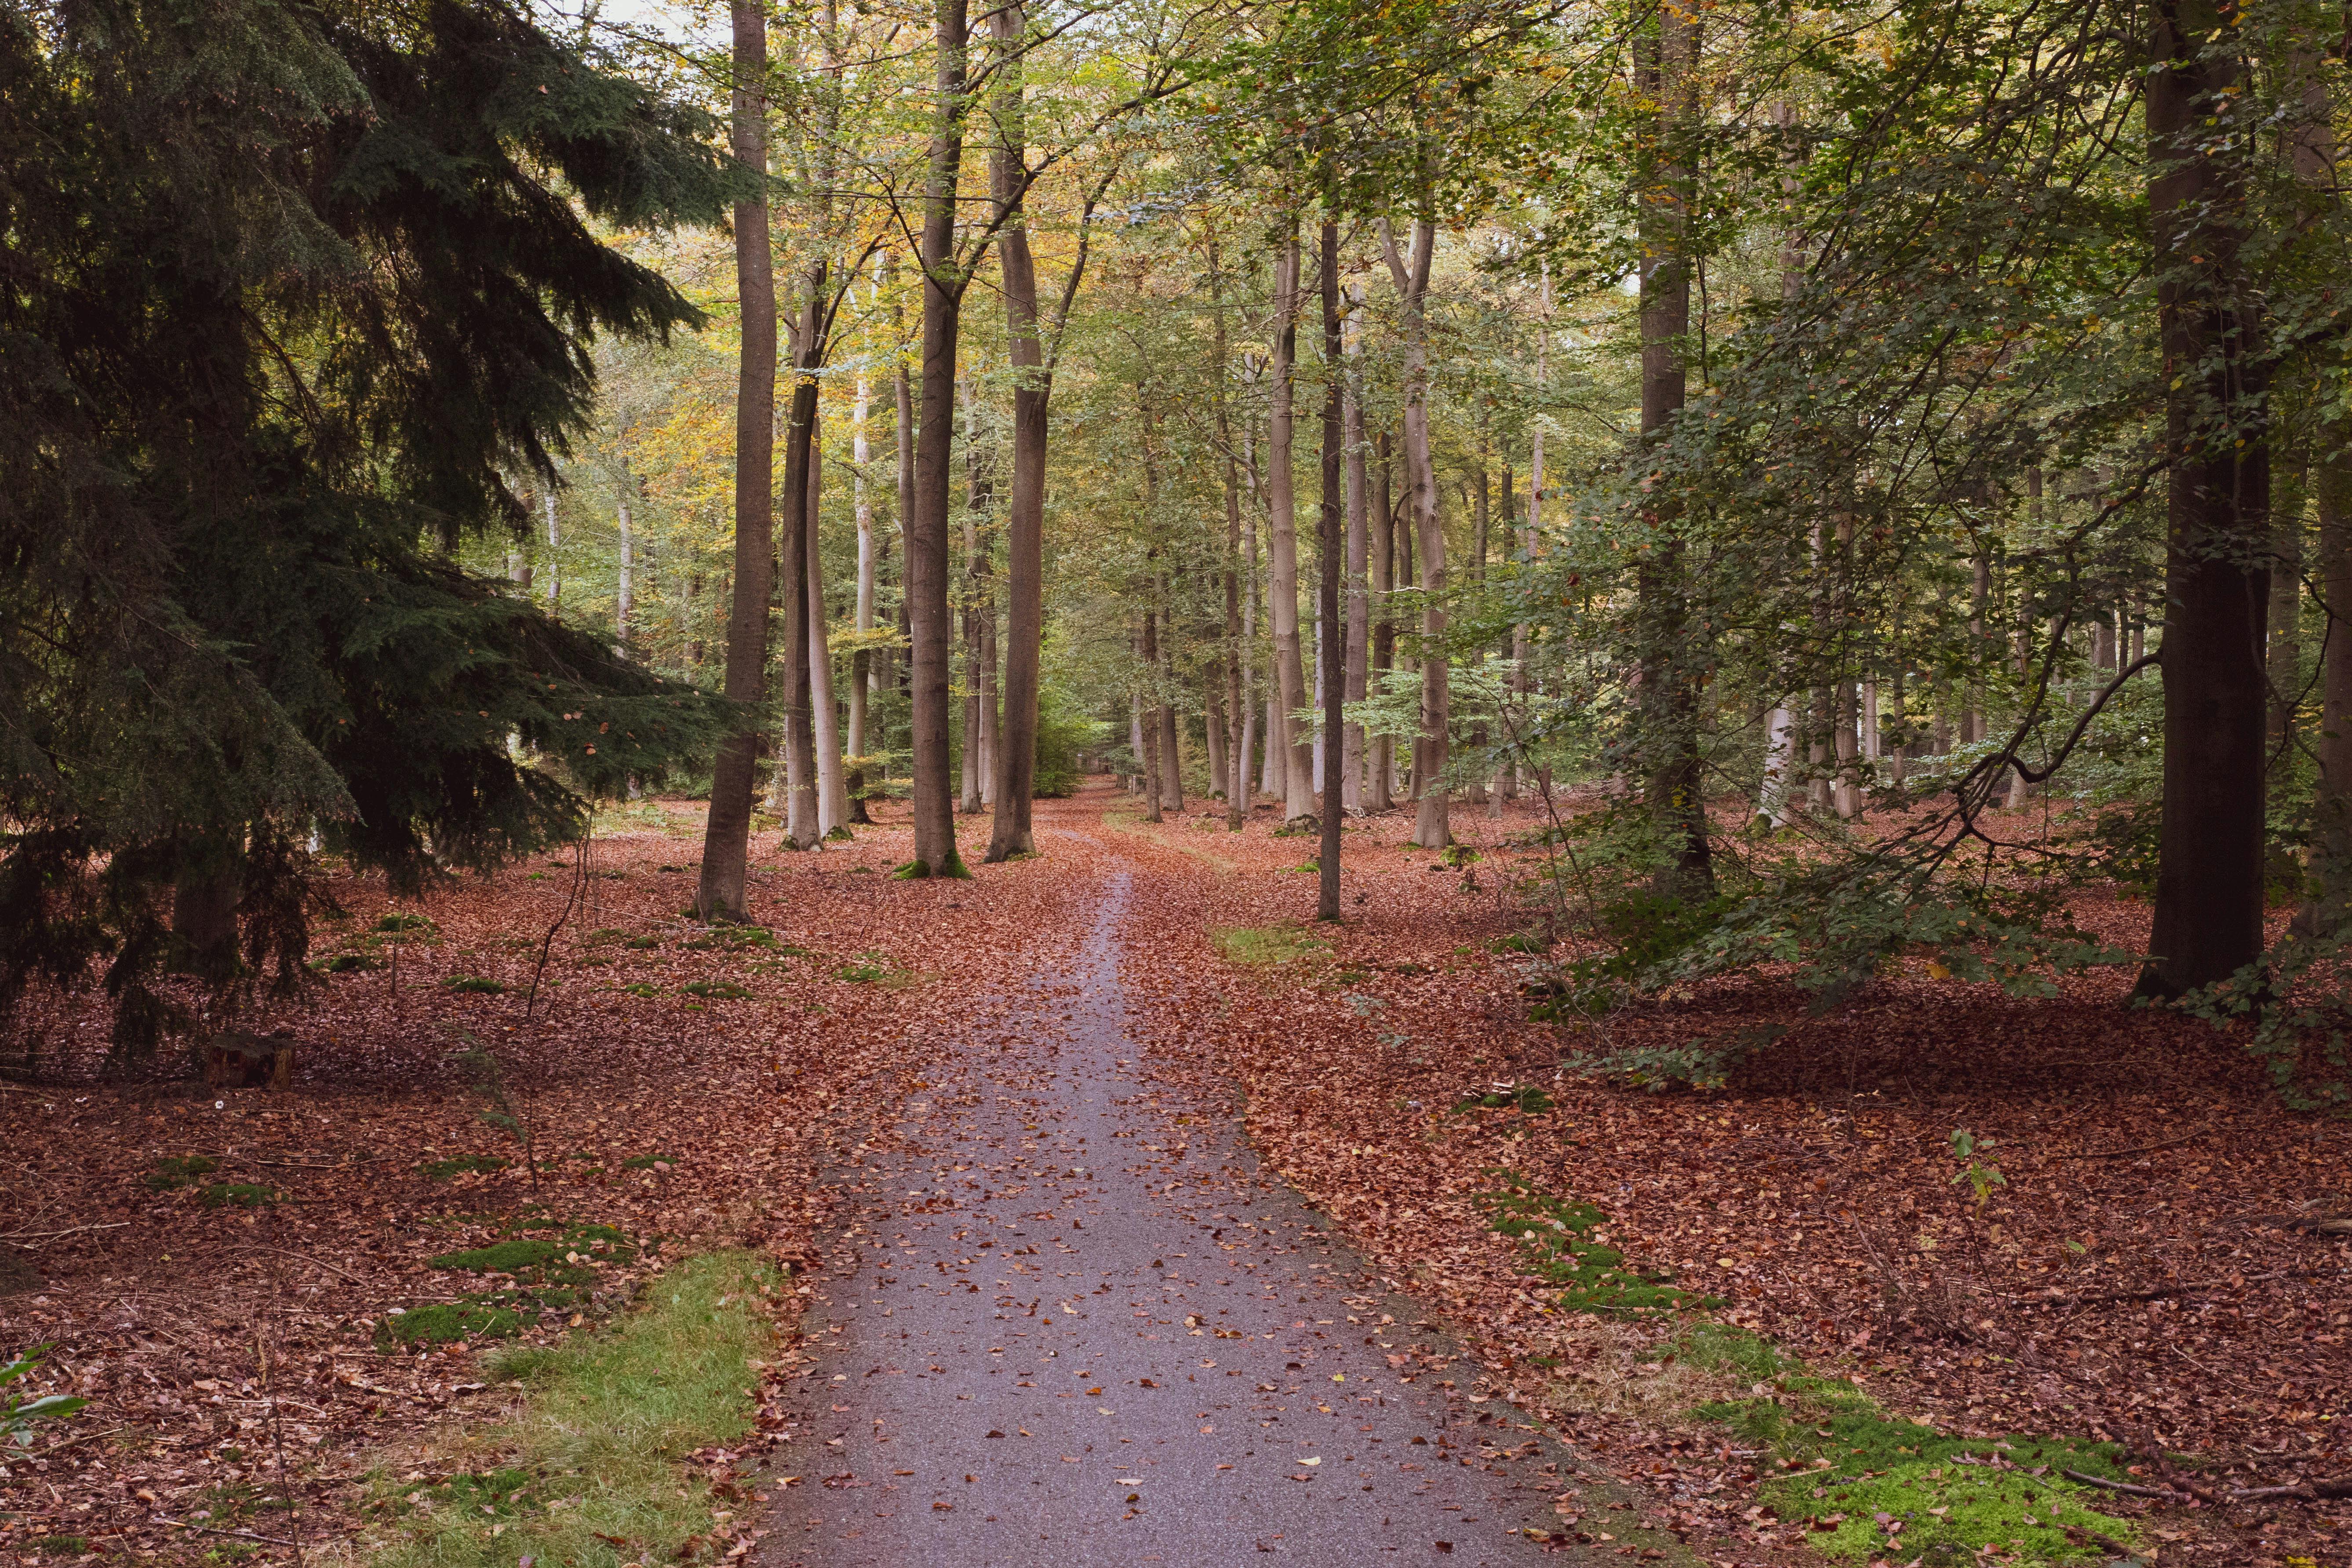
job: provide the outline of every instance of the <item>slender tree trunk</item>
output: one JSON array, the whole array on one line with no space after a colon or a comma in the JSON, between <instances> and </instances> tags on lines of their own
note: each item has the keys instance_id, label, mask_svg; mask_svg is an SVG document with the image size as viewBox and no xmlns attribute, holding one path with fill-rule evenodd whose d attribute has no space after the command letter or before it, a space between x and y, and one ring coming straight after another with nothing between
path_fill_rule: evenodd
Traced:
<instances>
[{"instance_id":1,"label":"slender tree trunk","mask_svg":"<svg viewBox=\"0 0 2352 1568\"><path fill-rule=\"evenodd\" d=\"M1419 584L1423 592L1421 716L1413 753L1413 788L1418 805L1412 842L1427 849L1452 844L1445 775L1449 752L1450 701L1444 646L1447 568L1430 445L1428 346L1424 308L1435 243L1434 226L1425 219L1414 219L1407 249L1401 252L1387 220L1381 225L1386 258L1399 294L1403 339L1403 432L1407 485L1412 517L1410 532L1420 550Z\"/></svg>"},{"instance_id":2,"label":"slender tree trunk","mask_svg":"<svg viewBox=\"0 0 2352 1568\"><path fill-rule=\"evenodd\" d=\"M900 603L894 622L906 652L894 648L887 656L884 675L908 697L911 710L911 656L910 574L907 567L908 522L916 505L915 446L917 425L903 325L903 307L893 302L894 334L898 342L894 366L895 507L901 563Z\"/></svg>"},{"instance_id":3,"label":"slender tree trunk","mask_svg":"<svg viewBox=\"0 0 2352 1568\"><path fill-rule=\"evenodd\" d=\"M921 411L917 440L916 504L907 522L907 589L912 644L911 668L914 858L905 875L968 877L956 845L950 705L954 622L950 605L950 531L955 386L963 282L953 251L966 107L967 0L935 0L938 100L929 148L920 255L924 273Z\"/></svg>"},{"instance_id":4,"label":"slender tree trunk","mask_svg":"<svg viewBox=\"0 0 2352 1568\"><path fill-rule=\"evenodd\" d=\"M1387 435L1384 430L1377 439L1378 474L1377 493L1370 508L1369 529L1370 584L1368 612L1370 618L1370 644L1367 689L1385 691L1385 677L1394 663L1394 626L1390 596L1394 587L1395 539ZM1371 740L1366 810L1382 814L1393 808L1393 739L1384 733Z\"/></svg>"},{"instance_id":5,"label":"slender tree trunk","mask_svg":"<svg viewBox=\"0 0 2352 1568\"><path fill-rule=\"evenodd\" d=\"M1223 705L1227 729L1221 781L1226 792L1227 831L1240 832L1249 809L1250 702L1242 548L1242 513L1239 476L1228 405L1229 351L1221 269L1213 241L1209 258L1214 312L1213 358L1216 379L1215 413L1217 441L1222 457L1226 553L1224 576Z\"/></svg>"},{"instance_id":6,"label":"slender tree trunk","mask_svg":"<svg viewBox=\"0 0 2352 1568\"><path fill-rule=\"evenodd\" d=\"M740 332L737 406L733 576L724 690L742 718L717 752L696 904L700 918L746 919L745 889L756 751L766 695L769 607L772 585L772 480L777 324L765 190L758 199L737 204L733 212ZM735 80L730 148L738 163L764 178L767 167L766 99L767 54L764 13L755 5L737 3L731 9Z\"/></svg>"},{"instance_id":7,"label":"slender tree trunk","mask_svg":"<svg viewBox=\"0 0 2352 1568\"><path fill-rule=\"evenodd\" d=\"M1990 609L1991 563L1989 547L1979 547L1973 555L1971 613L1969 623L1970 661L1967 706L1962 716L1960 743L1972 745L1987 738L1988 727L1985 710L1985 685L1981 671L1990 660L1987 640Z\"/></svg>"},{"instance_id":8,"label":"slender tree trunk","mask_svg":"<svg viewBox=\"0 0 2352 1568\"><path fill-rule=\"evenodd\" d=\"M2322 660L2322 705L2316 745L2319 773L2315 793L2311 867L2315 894L2296 915L2296 928L2305 934L2332 933L2352 914L2352 462L2338 453L2313 466L2319 522L2317 575L2327 610Z\"/></svg>"},{"instance_id":9,"label":"slender tree trunk","mask_svg":"<svg viewBox=\"0 0 2352 1568\"><path fill-rule=\"evenodd\" d=\"M1226 680L1224 660L1221 658L1213 661L1203 679L1202 708L1209 780L1207 799L1212 800L1223 790L1229 775L1223 696Z\"/></svg>"},{"instance_id":10,"label":"slender tree trunk","mask_svg":"<svg viewBox=\"0 0 2352 1568\"><path fill-rule=\"evenodd\" d=\"M1510 668L1507 675L1506 701L1515 710L1506 737L1517 742L1523 728L1529 683L1528 623L1519 620L1513 625L1509 647ZM1507 459L1502 466L1500 502L1501 523L1507 552L1518 552L1512 465ZM1515 748L1511 757L1497 773L1496 792L1502 802L1515 802L1519 790L1522 753Z\"/></svg>"},{"instance_id":11,"label":"slender tree trunk","mask_svg":"<svg viewBox=\"0 0 2352 1568\"><path fill-rule=\"evenodd\" d=\"M560 532L555 493L551 485L543 492L543 505L548 551L548 566L546 584L547 602L551 613L556 612L560 602L561 575L560 563Z\"/></svg>"},{"instance_id":12,"label":"slender tree trunk","mask_svg":"<svg viewBox=\"0 0 2352 1568\"><path fill-rule=\"evenodd\" d=\"M1368 692L1370 614L1368 572L1370 542L1362 369L1363 289L1360 284L1349 286L1344 350L1347 363L1342 411L1346 526L1345 557L1346 575L1344 700L1362 702ZM1350 813L1363 811L1367 738L1362 724L1346 725L1341 764L1342 805Z\"/></svg>"},{"instance_id":13,"label":"slender tree trunk","mask_svg":"<svg viewBox=\"0 0 2352 1568\"><path fill-rule=\"evenodd\" d=\"M2258 429L2264 389L2258 307L2247 291L2242 267L2243 175L2228 143L2204 129L2242 83L2242 69L2206 41L2226 30L2234 15L2210 0L2158 0L2146 92L2168 454L2167 606L2162 657L2165 697L2164 800L2150 962L2139 979L2141 994L2167 997L2227 978L2263 952L2264 674L2262 655L2269 526L2268 446Z\"/></svg>"},{"instance_id":14,"label":"slender tree trunk","mask_svg":"<svg viewBox=\"0 0 2352 1568\"><path fill-rule=\"evenodd\" d=\"M961 592L964 682L959 811L965 814L978 814L982 805L981 784L985 747L983 711L985 684L982 663L983 605L982 527L991 498L972 381L968 377L959 381L959 396L964 415L967 498L961 519L965 569Z\"/></svg>"},{"instance_id":15,"label":"slender tree trunk","mask_svg":"<svg viewBox=\"0 0 2352 1568\"><path fill-rule=\"evenodd\" d=\"M1259 721L1260 700L1255 661L1258 632L1256 614L1262 585L1259 569L1257 527L1259 491L1255 477L1253 431L1244 421L1243 439L1251 462L1251 492L1243 517L1244 540L1243 628L1241 643L1241 696L1244 708L1243 736L1237 765L1243 784L1242 802L1244 816L1255 805L1252 791L1252 762L1264 736L1266 753L1273 753L1272 730L1260 731ZM1271 783L1261 773L1260 784Z\"/></svg>"},{"instance_id":16,"label":"slender tree trunk","mask_svg":"<svg viewBox=\"0 0 2352 1568\"><path fill-rule=\"evenodd\" d=\"M625 458L621 460L619 483L616 489L616 518L619 544L616 584L615 648L624 651L629 648L634 596L634 532L631 505L635 480Z\"/></svg>"},{"instance_id":17,"label":"slender tree trunk","mask_svg":"<svg viewBox=\"0 0 2352 1568\"><path fill-rule=\"evenodd\" d=\"M2274 511L2274 558L2272 565L2267 656L2269 699L2265 741L2266 763L2273 796L2293 774L2292 759L2296 730L2296 712L2302 690L2302 646L2300 633L2304 559L2304 499L2308 471L2303 452L2294 453Z\"/></svg>"},{"instance_id":18,"label":"slender tree trunk","mask_svg":"<svg viewBox=\"0 0 2352 1568\"><path fill-rule=\"evenodd\" d=\"M1158 710L1163 757L1163 805L1181 814L1185 809L1181 761L1181 733L1176 707L1163 702ZM1180 689L1180 683L1174 668L1175 619L1171 609L1168 616L1167 634L1161 640L1162 692Z\"/></svg>"},{"instance_id":19,"label":"slender tree trunk","mask_svg":"<svg viewBox=\"0 0 2352 1568\"><path fill-rule=\"evenodd\" d=\"M1347 633L1340 619L1340 577L1346 530L1346 510L1343 490L1345 376L1339 282L1339 242L1338 224L1327 216L1319 230L1319 263L1325 396L1321 432L1318 618L1326 632L1321 639L1320 682L1324 695L1322 731L1327 766L1321 801L1318 919L1335 921L1340 919L1340 880L1347 749L1342 731Z\"/></svg>"},{"instance_id":20,"label":"slender tree trunk","mask_svg":"<svg viewBox=\"0 0 2352 1568\"><path fill-rule=\"evenodd\" d=\"M1003 731L996 751L995 814L986 860L992 863L1036 852L1032 823L1039 716L1043 623L1043 505L1049 433L1047 406L1052 384L1040 336L1035 276L1024 209L1007 220L996 240L1005 297L1009 359L1013 370L1011 490L1006 525L1008 594ZM997 103L998 142L992 154L992 194L1001 209L1021 205L1024 193L1025 114L1018 53L1025 30L1025 11L1016 0L994 12L992 25L1006 80Z\"/></svg>"},{"instance_id":21,"label":"slender tree trunk","mask_svg":"<svg viewBox=\"0 0 2352 1568\"><path fill-rule=\"evenodd\" d=\"M1270 571L1269 605L1277 679L1276 708L1268 742L1284 747L1285 822L1299 821L1313 815L1311 742L1307 731L1295 717L1307 703L1298 616L1298 581L1293 462L1296 343L1301 279L1300 247L1295 232L1286 239L1276 259L1275 303L1276 314L1268 430L1267 485L1269 500Z\"/></svg>"},{"instance_id":22,"label":"slender tree trunk","mask_svg":"<svg viewBox=\"0 0 2352 1568\"><path fill-rule=\"evenodd\" d=\"M829 837L848 815L844 760L833 687L826 595L821 552L822 437L815 412L813 407L803 536L806 559L808 664L817 792L817 828L820 840Z\"/></svg>"},{"instance_id":23,"label":"slender tree trunk","mask_svg":"<svg viewBox=\"0 0 2352 1568\"><path fill-rule=\"evenodd\" d=\"M2324 426L2308 467L2308 482L2316 504L2318 529L2313 574L2326 611L2321 650L2321 710L2315 744L2318 771L2315 795L2309 872L2314 892L2296 914L2293 929L2305 936L2334 934L2352 915L2352 426L2337 420ZM2336 142L2333 132L2335 105L2315 52L2305 51L2295 59L2306 113L2294 138L2295 176L2308 189L2315 216L2341 203ZM2295 518L2300 543L2300 508Z\"/></svg>"},{"instance_id":24,"label":"slender tree trunk","mask_svg":"<svg viewBox=\"0 0 2352 1568\"><path fill-rule=\"evenodd\" d=\"M1712 895L1714 885L1697 732L1702 650L1694 644L1678 508L1670 496L1656 499L1649 519L1658 532L1637 574L1644 640L1642 701L1647 768L1644 786L1652 824L1665 860L1654 885L1661 895L1693 902ZM1688 331L1690 298L1689 163L1685 145L1696 121L1696 14L1670 0L1658 10L1655 37L1642 40L1657 147L1642 199L1641 320L1643 348L1641 429L1644 445L1664 444L1685 401L1686 378L1681 342ZM1841 726L1841 752L1851 749L1851 723Z\"/></svg>"},{"instance_id":25,"label":"slender tree trunk","mask_svg":"<svg viewBox=\"0 0 2352 1568\"><path fill-rule=\"evenodd\" d=\"M783 758L789 795L785 812L787 839L793 849L808 850L823 840L821 794L814 720L809 538L814 525L811 476L814 468L818 385L816 372L824 358L822 303L825 287L825 266L818 261L806 277L807 299L795 336L795 370L787 426L782 537L777 541L782 580L785 714Z\"/></svg>"},{"instance_id":26,"label":"slender tree trunk","mask_svg":"<svg viewBox=\"0 0 2352 1568\"><path fill-rule=\"evenodd\" d=\"M1137 727L1143 740L1139 760L1144 771L1145 820L1155 824L1162 821L1164 753L1162 731L1158 721L1158 702L1137 702ZM1139 655L1147 679L1157 679L1159 660L1156 607L1146 607Z\"/></svg>"},{"instance_id":27,"label":"slender tree trunk","mask_svg":"<svg viewBox=\"0 0 2352 1568\"><path fill-rule=\"evenodd\" d=\"M846 822L862 825L872 822L866 805L864 759L867 752L867 717L873 655L866 640L873 630L877 563L872 498L866 475L871 455L868 435L871 383L862 370L856 384L852 441L853 509L857 538L857 562L854 624L860 639L851 657L845 751L856 764L845 780Z\"/></svg>"}]
</instances>

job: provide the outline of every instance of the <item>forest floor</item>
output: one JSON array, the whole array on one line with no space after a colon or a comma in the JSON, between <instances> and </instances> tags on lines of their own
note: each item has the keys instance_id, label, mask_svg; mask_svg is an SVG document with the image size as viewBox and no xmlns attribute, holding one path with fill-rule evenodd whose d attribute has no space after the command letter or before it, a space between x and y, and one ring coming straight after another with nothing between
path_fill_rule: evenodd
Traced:
<instances>
[{"instance_id":1,"label":"forest floor","mask_svg":"<svg viewBox=\"0 0 2352 1568\"><path fill-rule=\"evenodd\" d=\"M1511 844L1540 814L1457 806L1454 829L1482 858L1457 865L1408 846L1402 813L1349 824L1339 929L1313 926L1312 844L1195 811L1153 826L1101 786L1038 809L1045 856L951 883L898 882L905 814L816 855L756 845L750 931L688 921L699 807L659 801L602 824L586 868L556 857L394 906L376 881L337 879L323 995L281 1020L299 1040L292 1089L205 1089L176 1074L104 1078L105 1016L89 1006L35 1005L9 1048L32 1059L0 1086L0 1351L52 1344L30 1383L91 1404L0 1461L0 1562L98 1556L199 1563L391 1555L437 1508L524 1539L531 1501L483 1493L447 1436L512 1422L528 1396L485 1345L575 1341L708 1253L778 1258L807 1281L728 1288L784 1347L758 1356L728 1444L699 1455L691 1552L772 1562L794 1489L748 1455L798 1466L817 1355L798 1316L855 1239L858 1197L838 1173L901 1145L904 1110L952 1065L1052 1035L1070 1005L1055 992L1098 935L1117 947L1126 1036L1163 1158L1203 1109L1239 1103L1250 1158L1323 1217L1360 1281L1419 1304L1378 1363L1488 1435L1474 1457L1500 1473L1522 1426L1620 1489L1661 1542L1713 1563L2139 1560L2258 1564L2352 1562L2352 1500L2231 1498L2234 1489L2352 1477L2352 1241L2318 1225L2352 1204L2352 1123L2285 1111L2228 1037L2120 1005L2129 972L2098 971L2035 1003L1921 972L1884 978L1709 1094L1643 1095L1577 1075L1589 1038L1527 1017L1515 889L1542 860ZM1715 987L1614 1017L1612 1047L1789 1010L1763 983ZM1567 1500L1516 1541L1601 1562L1619 1547ZM2077 900L2075 918L2124 948L2145 936L2146 905L2104 894ZM1949 1141L1959 1127L2003 1177L1979 1202ZM614 1563L654 1559L621 1530L583 1538Z\"/></svg>"}]
</instances>

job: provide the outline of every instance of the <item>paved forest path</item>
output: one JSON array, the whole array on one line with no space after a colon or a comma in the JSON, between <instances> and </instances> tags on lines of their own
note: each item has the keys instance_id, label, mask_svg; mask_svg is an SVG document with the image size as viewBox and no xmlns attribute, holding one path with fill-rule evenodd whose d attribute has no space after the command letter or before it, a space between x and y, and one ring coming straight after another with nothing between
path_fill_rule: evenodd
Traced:
<instances>
[{"instance_id":1,"label":"paved forest path","mask_svg":"<svg viewBox=\"0 0 2352 1568\"><path fill-rule=\"evenodd\" d=\"M897 1131L827 1178L842 1187L803 1328L815 1368L794 1384L794 1435L773 1458L761 1562L771 1568L925 1568L1163 1563L1189 1568L1281 1559L1308 1564L1623 1563L1664 1542L1617 1527L1570 1454L1440 1386L1402 1384L1388 1357L1440 1338L1413 1302L1392 1294L1282 1184L1260 1174L1232 1105L1202 1105L1154 1079L1128 1034L1118 931L1134 870L1108 875L1073 973L1030 976L1036 1024L994 1049L952 1051L904 1105ZM1561 1526L1553 1500L1574 1490L1585 1530L1615 1536L1562 1552L1516 1531Z\"/></svg>"}]
</instances>

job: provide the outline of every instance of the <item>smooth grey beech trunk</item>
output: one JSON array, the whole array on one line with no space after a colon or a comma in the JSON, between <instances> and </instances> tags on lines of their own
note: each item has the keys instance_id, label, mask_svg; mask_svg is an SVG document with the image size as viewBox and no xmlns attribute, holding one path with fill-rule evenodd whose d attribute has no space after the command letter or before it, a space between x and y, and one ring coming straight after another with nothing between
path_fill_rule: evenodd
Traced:
<instances>
[{"instance_id":1,"label":"smooth grey beech trunk","mask_svg":"<svg viewBox=\"0 0 2352 1568\"><path fill-rule=\"evenodd\" d=\"M968 33L966 0L936 0L936 96L919 255L923 271L920 422L917 432L914 504L907 521L907 589L910 637L911 755L914 858L906 874L915 876L967 876L955 840L950 700L954 622L949 601L950 526L956 372L963 281L956 263L954 245L965 117Z\"/></svg>"},{"instance_id":2,"label":"smooth grey beech trunk","mask_svg":"<svg viewBox=\"0 0 2352 1568\"><path fill-rule=\"evenodd\" d=\"M1293 463L1297 329L1301 278L1301 250L1295 229L1285 240L1275 261L1275 320L1268 420L1269 618L1274 645L1276 683L1268 743L1283 748L1282 775L1285 822L1297 822L1314 815L1311 733L1296 717L1307 702L1299 624L1298 579Z\"/></svg>"},{"instance_id":3,"label":"smooth grey beech trunk","mask_svg":"<svg viewBox=\"0 0 2352 1568\"><path fill-rule=\"evenodd\" d=\"M1418 217L1412 224L1408 246L1402 251L1389 222L1381 222L1384 255L1399 296L1404 350L1402 421L1410 525L1420 549L1420 585L1423 592L1421 714L1412 756L1412 788L1416 802L1415 829L1411 842L1428 849L1451 845L1449 801L1444 777L1448 763L1450 711L1444 638L1447 618L1444 604L1447 583L1446 555L1432 461L1428 409L1429 376L1425 304L1435 244L1434 226Z\"/></svg>"},{"instance_id":4,"label":"smooth grey beech trunk","mask_svg":"<svg viewBox=\"0 0 2352 1568\"><path fill-rule=\"evenodd\" d=\"M734 205L740 340L736 426L733 573L723 689L743 716L738 728L722 741L716 756L695 910L701 918L746 919L745 888L757 743L765 700L769 610L772 582L772 485L777 320L764 188L759 198ZM764 13L756 6L740 4L731 8L734 81L730 148L737 162L764 178L767 167L766 102L767 48Z\"/></svg>"}]
</instances>

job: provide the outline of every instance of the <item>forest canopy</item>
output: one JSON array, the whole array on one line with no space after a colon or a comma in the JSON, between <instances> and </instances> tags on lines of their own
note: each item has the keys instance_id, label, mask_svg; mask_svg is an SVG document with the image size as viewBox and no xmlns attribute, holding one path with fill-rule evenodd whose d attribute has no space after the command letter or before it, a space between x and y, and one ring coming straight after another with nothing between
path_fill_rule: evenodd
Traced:
<instances>
[{"instance_id":1,"label":"forest canopy","mask_svg":"<svg viewBox=\"0 0 2352 1568\"><path fill-rule=\"evenodd\" d=\"M1410 808L1422 846L1447 847L1455 810L1538 796L1580 878L1546 917L1621 941L1609 984L1644 992L1780 965L1826 1010L1906 953L2029 993L2083 965L2136 963L2142 1000L2242 1017L2295 1093L2342 1094L2347 1024L2329 994L2352 887L2352 573L2343 16L2306 1L1766 5L1427 0L1407 5L1077 4L519 10L493 5L160 6L119 0L8 12L2 540L7 989L106 971L124 998L173 968L218 988L299 969L309 858L347 853L408 885L577 836L586 798L676 775L711 799L698 910L740 917L750 824L764 810L810 848L899 798L914 812L913 876L965 874L956 816L989 812L988 859L1037 853L1027 802L1095 767L1130 779L1148 819L1198 797L1320 841L1321 915L1335 918L1347 816ZM2147 951L2119 952L2073 928L2064 892L2090 879L2153 899ZM1712 1081L1787 1021L1626 1066L1647 1081Z\"/></svg>"}]
</instances>

